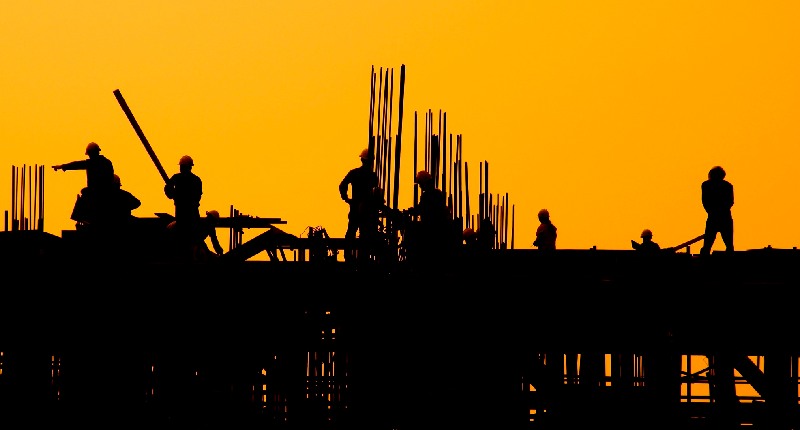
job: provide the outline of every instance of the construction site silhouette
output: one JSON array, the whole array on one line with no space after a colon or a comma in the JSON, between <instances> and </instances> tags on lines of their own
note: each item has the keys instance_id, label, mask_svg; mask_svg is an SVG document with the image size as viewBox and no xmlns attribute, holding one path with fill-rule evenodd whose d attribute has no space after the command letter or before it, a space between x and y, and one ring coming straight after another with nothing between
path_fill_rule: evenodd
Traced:
<instances>
[{"instance_id":1,"label":"construction site silhouette","mask_svg":"<svg viewBox=\"0 0 800 430\"><path fill-rule=\"evenodd\" d=\"M798 286L798 249L733 250L732 217L710 210L708 228L679 245L648 247L631 240L632 250L570 249L555 246L556 234L547 210L540 211L536 249L515 249L514 210L508 195L489 188L489 162L479 162L477 204L470 205L468 164L461 156L461 138L446 131L446 114L440 113L436 134L433 111L425 112L425 132L418 143L417 116L413 124L414 178L400 178L404 70L402 66L396 134L386 124L391 69L372 70L369 145L359 156L368 172L370 207L349 226L361 232L333 238L323 226L308 227L300 237L283 231L283 218L246 215L232 206L226 217L215 210L196 215L197 193L188 217L162 213L149 217L126 216L123 224L81 218L74 229L55 235L44 231L44 166L12 166L12 205L0 236L0 259L16 280L4 283L0 328L0 419L29 426L66 425L96 427L112 425L289 429L388 429L466 428L522 430L578 428L795 429L799 426L800 344L791 333L797 309L790 293ZM113 92L171 194L170 179L118 89ZM347 179L332 178L330 190L346 201L356 198ZM420 201L429 201L445 221L422 225ZM412 187L414 206L399 208L398 189ZM711 253L710 244L720 231L727 250ZM210 249L204 242L227 230L227 250L216 239ZM245 242L242 233L250 228L260 232ZM650 244L653 233L647 228L640 237ZM698 254L690 247L706 240ZM180 166L194 165L189 156Z\"/></svg>"}]
</instances>

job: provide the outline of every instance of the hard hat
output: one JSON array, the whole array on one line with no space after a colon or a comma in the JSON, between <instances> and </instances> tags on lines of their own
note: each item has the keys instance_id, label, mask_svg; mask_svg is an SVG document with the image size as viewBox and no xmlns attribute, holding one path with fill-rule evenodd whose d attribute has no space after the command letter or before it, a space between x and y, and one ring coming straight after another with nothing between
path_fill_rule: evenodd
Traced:
<instances>
[{"instance_id":1,"label":"hard hat","mask_svg":"<svg viewBox=\"0 0 800 430\"><path fill-rule=\"evenodd\" d=\"M87 155L91 152L99 152L100 148L98 144L94 142L90 142L86 147L85 154Z\"/></svg>"},{"instance_id":2,"label":"hard hat","mask_svg":"<svg viewBox=\"0 0 800 430\"><path fill-rule=\"evenodd\" d=\"M432 180L432 175L431 177L430 173L425 170L421 170L416 174L415 179L415 183L421 184L430 180Z\"/></svg>"},{"instance_id":3,"label":"hard hat","mask_svg":"<svg viewBox=\"0 0 800 430\"><path fill-rule=\"evenodd\" d=\"M538 212L538 216L540 217L544 217L549 218L550 215L548 210L546 209L542 209Z\"/></svg>"},{"instance_id":4,"label":"hard hat","mask_svg":"<svg viewBox=\"0 0 800 430\"><path fill-rule=\"evenodd\" d=\"M471 228L466 228L465 230L464 228L462 235L464 239L468 239L476 235L477 233Z\"/></svg>"},{"instance_id":5,"label":"hard hat","mask_svg":"<svg viewBox=\"0 0 800 430\"><path fill-rule=\"evenodd\" d=\"M186 165L193 166L193 160L190 156L186 155L185 155L181 157L178 164L181 166Z\"/></svg>"},{"instance_id":6,"label":"hard hat","mask_svg":"<svg viewBox=\"0 0 800 430\"><path fill-rule=\"evenodd\" d=\"M715 167L711 168L708 174L709 179L718 179L720 180L725 178L726 174L725 170L720 166L713 166Z\"/></svg>"},{"instance_id":7,"label":"hard hat","mask_svg":"<svg viewBox=\"0 0 800 430\"><path fill-rule=\"evenodd\" d=\"M653 235L650 229L644 229L642 232L640 237L642 238L649 237L647 238L652 238Z\"/></svg>"},{"instance_id":8,"label":"hard hat","mask_svg":"<svg viewBox=\"0 0 800 430\"><path fill-rule=\"evenodd\" d=\"M362 159L371 159L369 152L369 148L365 148L364 151L363 149L359 155L359 157Z\"/></svg>"},{"instance_id":9,"label":"hard hat","mask_svg":"<svg viewBox=\"0 0 800 430\"><path fill-rule=\"evenodd\" d=\"M121 187L121 181L120 177L116 174L114 174L113 180L115 185L119 187L120 185Z\"/></svg>"},{"instance_id":10,"label":"hard hat","mask_svg":"<svg viewBox=\"0 0 800 430\"><path fill-rule=\"evenodd\" d=\"M212 217L216 219L219 219L220 217L219 212L216 210L210 210L206 212L206 214L207 216Z\"/></svg>"}]
</instances>

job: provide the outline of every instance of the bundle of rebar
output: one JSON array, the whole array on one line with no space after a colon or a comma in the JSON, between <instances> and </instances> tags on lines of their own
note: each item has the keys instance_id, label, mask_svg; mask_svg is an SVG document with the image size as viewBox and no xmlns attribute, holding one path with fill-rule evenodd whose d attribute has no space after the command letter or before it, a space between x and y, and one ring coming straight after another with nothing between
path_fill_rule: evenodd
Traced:
<instances>
[{"instance_id":1,"label":"bundle of rebar","mask_svg":"<svg viewBox=\"0 0 800 430\"><path fill-rule=\"evenodd\" d=\"M32 166L23 164L22 168L12 165L11 174L11 211L5 211L5 231L32 230L44 231L44 166L36 164ZM27 202L27 217L26 214L26 200Z\"/></svg>"}]
</instances>

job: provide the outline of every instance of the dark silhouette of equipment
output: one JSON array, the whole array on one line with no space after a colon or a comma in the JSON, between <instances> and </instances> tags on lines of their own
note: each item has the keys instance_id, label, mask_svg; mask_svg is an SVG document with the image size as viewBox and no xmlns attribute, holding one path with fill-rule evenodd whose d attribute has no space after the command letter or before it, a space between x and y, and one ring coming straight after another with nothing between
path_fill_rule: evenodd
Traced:
<instances>
[{"instance_id":1,"label":"dark silhouette of equipment","mask_svg":"<svg viewBox=\"0 0 800 430\"><path fill-rule=\"evenodd\" d=\"M163 180L167 183L169 177L163 167L154 151L135 118L133 114L122 95L119 89L117 89L113 92L117 100L127 117L156 167Z\"/></svg>"}]
</instances>

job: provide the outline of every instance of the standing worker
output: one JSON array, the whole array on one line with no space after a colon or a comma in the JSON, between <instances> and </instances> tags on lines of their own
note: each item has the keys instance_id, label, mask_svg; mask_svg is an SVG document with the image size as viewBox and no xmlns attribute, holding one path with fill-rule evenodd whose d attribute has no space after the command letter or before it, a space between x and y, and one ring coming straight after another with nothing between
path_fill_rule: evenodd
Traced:
<instances>
[{"instance_id":1,"label":"standing worker","mask_svg":"<svg viewBox=\"0 0 800 430\"><path fill-rule=\"evenodd\" d=\"M707 219L704 234L704 242L699 255L710 255L711 248L716 238L717 233L720 233L727 252L734 252L733 235L733 222L731 210L734 203L734 192L732 184L724 179L727 172L720 166L716 166L710 169L707 180L702 183L701 187L703 207L707 213Z\"/></svg>"},{"instance_id":2,"label":"standing worker","mask_svg":"<svg viewBox=\"0 0 800 430\"><path fill-rule=\"evenodd\" d=\"M183 155L179 161L179 172L171 176L165 185L164 190L166 196L174 201L175 209L175 220L178 226L185 222L187 228L197 223L200 219L199 207L202 194L202 182L200 178L192 172L193 164L193 159L187 155Z\"/></svg>"},{"instance_id":3,"label":"standing worker","mask_svg":"<svg viewBox=\"0 0 800 430\"><path fill-rule=\"evenodd\" d=\"M536 239L532 244L541 250L556 250L557 227L551 222L549 211L546 209L541 209L538 214L538 218L540 222L536 232Z\"/></svg>"},{"instance_id":4,"label":"standing worker","mask_svg":"<svg viewBox=\"0 0 800 430\"><path fill-rule=\"evenodd\" d=\"M100 153L100 147L96 142L91 142L86 146L85 153L89 158L52 166L55 171L80 170L86 170L87 183L79 195L72 213L71 219L77 221L76 227L84 227L99 220L103 211L103 205L108 203L107 199L114 187L114 169L113 164L110 160Z\"/></svg>"},{"instance_id":5,"label":"standing worker","mask_svg":"<svg viewBox=\"0 0 800 430\"><path fill-rule=\"evenodd\" d=\"M417 236L412 240L412 253L416 254L420 261L429 264L434 264L434 257L440 257L446 260L451 257L458 248L458 244L463 240L461 234L453 235L452 215L448 206L444 192L436 187L432 176L427 170L420 170L415 177L415 182L421 190L419 202L407 211L410 215L419 217L418 226L413 235Z\"/></svg>"},{"instance_id":6,"label":"standing worker","mask_svg":"<svg viewBox=\"0 0 800 430\"><path fill-rule=\"evenodd\" d=\"M368 148L360 153L361 166L351 169L342 180L339 185L339 192L342 199L349 204L348 224L344 239L355 240L357 231L362 238L368 230L374 227L374 222L370 218L371 199L373 191L378 185L378 178L372 167L373 157ZM344 252L345 261L352 261L355 254L351 248ZM348 188L350 192L348 197Z\"/></svg>"}]
</instances>

